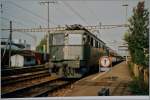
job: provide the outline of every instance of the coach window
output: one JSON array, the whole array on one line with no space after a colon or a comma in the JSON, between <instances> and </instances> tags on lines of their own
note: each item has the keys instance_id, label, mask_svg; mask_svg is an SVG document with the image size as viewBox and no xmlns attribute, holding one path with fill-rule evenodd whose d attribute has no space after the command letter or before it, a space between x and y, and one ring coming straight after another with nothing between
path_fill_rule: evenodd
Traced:
<instances>
[{"instance_id":1,"label":"coach window","mask_svg":"<svg viewBox=\"0 0 150 100\"><path fill-rule=\"evenodd\" d=\"M90 45L90 36L88 34L87 39L87 44Z\"/></svg>"},{"instance_id":2,"label":"coach window","mask_svg":"<svg viewBox=\"0 0 150 100\"><path fill-rule=\"evenodd\" d=\"M101 48L103 48L103 44L101 44Z\"/></svg>"},{"instance_id":3,"label":"coach window","mask_svg":"<svg viewBox=\"0 0 150 100\"><path fill-rule=\"evenodd\" d=\"M103 44L103 49L105 49L105 46Z\"/></svg>"},{"instance_id":4,"label":"coach window","mask_svg":"<svg viewBox=\"0 0 150 100\"><path fill-rule=\"evenodd\" d=\"M101 48L101 42L99 42L99 48Z\"/></svg>"},{"instance_id":5,"label":"coach window","mask_svg":"<svg viewBox=\"0 0 150 100\"><path fill-rule=\"evenodd\" d=\"M95 42L96 42L93 38L93 47L95 47Z\"/></svg>"},{"instance_id":6,"label":"coach window","mask_svg":"<svg viewBox=\"0 0 150 100\"><path fill-rule=\"evenodd\" d=\"M101 47L101 43L99 41L99 49Z\"/></svg>"},{"instance_id":7,"label":"coach window","mask_svg":"<svg viewBox=\"0 0 150 100\"><path fill-rule=\"evenodd\" d=\"M96 40L94 40L94 47L96 47Z\"/></svg>"},{"instance_id":8,"label":"coach window","mask_svg":"<svg viewBox=\"0 0 150 100\"><path fill-rule=\"evenodd\" d=\"M96 48L96 43L97 41L95 39L95 46Z\"/></svg>"},{"instance_id":9,"label":"coach window","mask_svg":"<svg viewBox=\"0 0 150 100\"><path fill-rule=\"evenodd\" d=\"M95 47L98 48L98 41L95 41Z\"/></svg>"},{"instance_id":10,"label":"coach window","mask_svg":"<svg viewBox=\"0 0 150 100\"><path fill-rule=\"evenodd\" d=\"M101 48L103 48L103 44L101 42Z\"/></svg>"},{"instance_id":11,"label":"coach window","mask_svg":"<svg viewBox=\"0 0 150 100\"><path fill-rule=\"evenodd\" d=\"M98 42L98 48L100 48L100 42Z\"/></svg>"},{"instance_id":12,"label":"coach window","mask_svg":"<svg viewBox=\"0 0 150 100\"><path fill-rule=\"evenodd\" d=\"M90 45L93 46L93 38L91 37Z\"/></svg>"},{"instance_id":13,"label":"coach window","mask_svg":"<svg viewBox=\"0 0 150 100\"><path fill-rule=\"evenodd\" d=\"M83 44L87 44L87 35L85 34L83 34Z\"/></svg>"}]
</instances>

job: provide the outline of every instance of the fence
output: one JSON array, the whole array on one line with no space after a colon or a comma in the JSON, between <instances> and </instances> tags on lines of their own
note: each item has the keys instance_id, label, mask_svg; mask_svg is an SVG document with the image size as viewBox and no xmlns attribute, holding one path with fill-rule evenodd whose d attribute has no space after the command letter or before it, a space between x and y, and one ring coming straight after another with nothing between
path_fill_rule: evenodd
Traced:
<instances>
[{"instance_id":1,"label":"fence","mask_svg":"<svg viewBox=\"0 0 150 100\"><path fill-rule=\"evenodd\" d=\"M141 77L144 81L144 83L148 85L149 83L149 68L145 68L139 65L135 64L131 62L130 63L131 67L131 71L132 71L134 77Z\"/></svg>"}]
</instances>

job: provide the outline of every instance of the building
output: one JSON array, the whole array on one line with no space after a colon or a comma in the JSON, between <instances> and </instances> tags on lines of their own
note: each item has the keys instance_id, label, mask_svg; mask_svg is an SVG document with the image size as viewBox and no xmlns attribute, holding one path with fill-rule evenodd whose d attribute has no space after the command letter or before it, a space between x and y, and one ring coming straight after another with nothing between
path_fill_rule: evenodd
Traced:
<instances>
[{"instance_id":1,"label":"building","mask_svg":"<svg viewBox=\"0 0 150 100\"><path fill-rule=\"evenodd\" d=\"M34 55L26 54L14 54L16 55L12 55L11 58L11 67L18 67L31 66L36 64L36 60Z\"/></svg>"}]
</instances>

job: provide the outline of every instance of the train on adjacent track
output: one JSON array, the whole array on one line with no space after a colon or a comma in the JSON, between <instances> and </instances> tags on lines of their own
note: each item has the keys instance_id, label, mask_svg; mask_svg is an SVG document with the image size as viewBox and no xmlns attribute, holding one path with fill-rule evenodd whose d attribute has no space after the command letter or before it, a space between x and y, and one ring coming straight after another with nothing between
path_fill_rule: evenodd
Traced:
<instances>
[{"instance_id":1,"label":"train on adjacent track","mask_svg":"<svg viewBox=\"0 0 150 100\"><path fill-rule=\"evenodd\" d=\"M51 68L51 72L56 74L61 77L68 78L79 78L90 73L92 73L98 70L98 66L100 57L103 56L110 56L108 55L113 54L102 40L101 40L96 36L82 26L77 24L73 25L67 26L65 30L60 30L49 33L49 44L50 58ZM120 56L116 55L115 56L111 55L113 56L113 62L118 62L122 60L122 59Z\"/></svg>"}]
</instances>

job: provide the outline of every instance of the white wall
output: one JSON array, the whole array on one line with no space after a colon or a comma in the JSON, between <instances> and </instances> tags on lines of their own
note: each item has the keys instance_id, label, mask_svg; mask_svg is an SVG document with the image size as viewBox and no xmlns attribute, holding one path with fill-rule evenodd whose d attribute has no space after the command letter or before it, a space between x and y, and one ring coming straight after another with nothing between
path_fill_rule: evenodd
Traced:
<instances>
[{"instance_id":1,"label":"white wall","mask_svg":"<svg viewBox=\"0 0 150 100\"><path fill-rule=\"evenodd\" d=\"M16 55L11 56L11 67L23 67L24 63L24 57L20 55L16 54Z\"/></svg>"}]
</instances>

